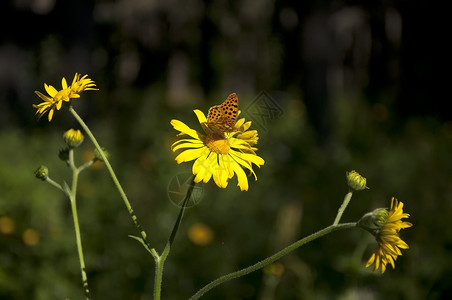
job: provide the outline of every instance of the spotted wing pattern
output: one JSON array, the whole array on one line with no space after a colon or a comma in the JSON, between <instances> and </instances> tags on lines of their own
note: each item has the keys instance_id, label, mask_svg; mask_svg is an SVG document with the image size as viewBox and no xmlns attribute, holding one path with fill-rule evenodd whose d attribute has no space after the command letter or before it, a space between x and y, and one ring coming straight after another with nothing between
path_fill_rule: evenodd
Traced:
<instances>
[{"instance_id":1,"label":"spotted wing pattern","mask_svg":"<svg viewBox=\"0 0 452 300\"><path fill-rule=\"evenodd\" d=\"M238 113L238 99L236 94L232 92L228 97L221 105L214 106L209 109L207 117L207 125L216 129L223 132L230 132L234 131L234 125L235 125Z\"/></svg>"}]
</instances>

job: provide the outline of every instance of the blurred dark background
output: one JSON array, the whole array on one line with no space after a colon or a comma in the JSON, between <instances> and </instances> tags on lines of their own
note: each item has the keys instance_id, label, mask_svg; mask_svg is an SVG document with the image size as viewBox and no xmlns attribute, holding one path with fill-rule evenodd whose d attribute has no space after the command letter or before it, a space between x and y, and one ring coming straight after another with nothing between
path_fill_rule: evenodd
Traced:
<instances>
[{"instance_id":1,"label":"blurred dark background","mask_svg":"<svg viewBox=\"0 0 452 300\"><path fill-rule=\"evenodd\" d=\"M375 245L373 237L359 229L337 232L300 248L271 267L221 285L203 297L209 299L442 299L452 287L452 278L451 177L452 116L446 91L450 50L446 51L442 8L430 1L243 1L89 1L19 0L3 2L0 14L0 299L79 299L83 297L69 202L60 192L34 178L33 172L41 163L48 166L53 180L70 182L69 169L56 155L63 146L62 133L77 124L64 107L49 124L46 116L38 121L32 105L40 102L34 91L44 92L43 82L61 89L61 77L71 81L76 71L95 80L100 91L83 93L81 98L72 101L76 109L111 155L112 164L155 248L162 251L179 210L167 197L173 177L191 172L191 163L176 165L170 145L177 139L169 121L176 118L201 131L192 109L207 111L209 107L221 103L231 91L238 94L243 115L253 121L260 134L259 153L267 163L259 170L257 183L250 176L250 191L240 193L234 177L226 190L220 190L211 182L202 185L202 201L187 212L165 267L163 299L185 299L213 279L256 262L296 240L332 223L346 191L345 172L354 168L368 179L369 190L356 193L342 221L356 221L366 212L389 205L392 195L403 201L414 227L402 232L402 238L411 246L383 276L363 267ZM138 234L104 167L100 163L80 175L78 205L90 288L94 299L151 299L154 273L153 258L127 234ZM76 155L80 162L91 159L93 147L87 139ZM270 115L260 105L268 104L279 113Z\"/></svg>"}]
</instances>

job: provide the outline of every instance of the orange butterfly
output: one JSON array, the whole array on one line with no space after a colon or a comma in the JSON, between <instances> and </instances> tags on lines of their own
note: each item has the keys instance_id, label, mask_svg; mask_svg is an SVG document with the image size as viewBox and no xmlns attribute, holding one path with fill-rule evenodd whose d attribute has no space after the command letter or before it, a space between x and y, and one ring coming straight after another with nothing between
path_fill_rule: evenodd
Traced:
<instances>
[{"instance_id":1,"label":"orange butterfly","mask_svg":"<svg viewBox=\"0 0 452 300\"><path fill-rule=\"evenodd\" d=\"M209 109L207 117L207 125L221 132L231 132L235 130L234 128L238 114L238 98L236 93L231 93L228 97L221 105L214 106Z\"/></svg>"}]
</instances>

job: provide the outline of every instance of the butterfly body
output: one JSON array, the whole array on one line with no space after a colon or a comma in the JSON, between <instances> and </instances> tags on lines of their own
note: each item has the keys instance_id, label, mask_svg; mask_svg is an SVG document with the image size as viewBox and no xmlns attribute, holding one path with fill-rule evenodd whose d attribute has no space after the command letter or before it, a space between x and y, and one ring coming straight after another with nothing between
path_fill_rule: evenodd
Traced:
<instances>
[{"instance_id":1,"label":"butterfly body","mask_svg":"<svg viewBox=\"0 0 452 300\"><path fill-rule=\"evenodd\" d=\"M207 125L217 131L222 132L230 132L235 131L235 124L237 119L238 113L238 99L236 94L232 92L228 97L221 105L217 105L210 108L208 112L207 119Z\"/></svg>"}]
</instances>

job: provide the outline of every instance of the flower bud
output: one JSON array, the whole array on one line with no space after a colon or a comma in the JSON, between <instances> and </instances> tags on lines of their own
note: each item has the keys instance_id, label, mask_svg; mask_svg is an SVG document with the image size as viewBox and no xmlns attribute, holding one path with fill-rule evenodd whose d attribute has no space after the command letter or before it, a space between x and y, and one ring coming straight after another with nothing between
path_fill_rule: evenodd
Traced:
<instances>
[{"instance_id":1,"label":"flower bud","mask_svg":"<svg viewBox=\"0 0 452 300\"><path fill-rule=\"evenodd\" d=\"M95 159L100 161L103 162L104 162L104 161L101 155L97 149L98 148L94 149L94 151ZM103 147L101 147L102 150L105 157L108 159L109 155L108 151Z\"/></svg>"},{"instance_id":2,"label":"flower bud","mask_svg":"<svg viewBox=\"0 0 452 300\"><path fill-rule=\"evenodd\" d=\"M36 178L40 179L44 181L48 178L48 168L45 166L41 165L34 173Z\"/></svg>"},{"instance_id":3,"label":"flower bud","mask_svg":"<svg viewBox=\"0 0 452 300\"><path fill-rule=\"evenodd\" d=\"M354 170L351 171L346 173L347 183L350 188L356 191L362 190L367 188L366 183L366 178L362 176Z\"/></svg>"},{"instance_id":4,"label":"flower bud","mask_svg":"<svg viewBox=\"0 0 452 300\"><path fill-rule=\"evenodd\" d=\"M388 220L389 214L388 210L384 208L377 208L379 209L375 209L372 214L373 219L373 223L380 228L381 227L386 224L387 220Z\"/></svg>"},{"instance_id":5,"label":"flower bud","mask_svg":"<svg viewBox=\"0 0 452 300\"><path fill-rule=\"evenodd\" d=\"M66 162L69 160L69 148L62 148L64 149L60 149L58 155L59 159Z\"/></svg>"},{"instance_id":6,"label":"flower bud","mask_svg":"<svg viewBox=\"0 0 452 300\"><path fill-rule=\"evenodd\" d=\"M387 209L383 208L380 208L376 209L372 212L365 214L358 222L358 226L370 232L375 235L376 235L381 228L385 225L388 219L389 215L389 213Z\"/></svg>"},{"instance_id":7,"label":"flower bud","mask_svg":"<svg viewBox=\"0 0 452 300\"><path fill-rule=\"evenodd\" d=\"M78 130L70 129L64 133L63 138L65 142L70 148L74 148L77 147L83 142L84 138L84 137L80 130Z\"/></svg>"}]
</instances>

